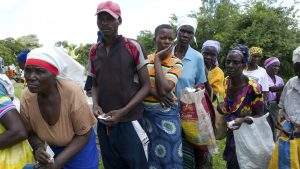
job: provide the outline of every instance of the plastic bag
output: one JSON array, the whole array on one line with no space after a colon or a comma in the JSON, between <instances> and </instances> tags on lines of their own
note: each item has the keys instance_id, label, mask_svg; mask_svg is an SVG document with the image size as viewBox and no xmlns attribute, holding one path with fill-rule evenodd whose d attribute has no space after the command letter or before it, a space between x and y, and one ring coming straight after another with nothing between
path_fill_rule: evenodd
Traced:
<instances>
[{"instance_id":1,"label":"plastic bag","mask_svg":"<svg viewBox=\"0 0 300 169\"><path fill-rule=\"evenodd\" d=\"M274 143L273 138L272 131L266 119L269 114L269 112L263 116L258 118L254 118L250 117L253 121L251 125L243 123L239 129L233 131L238 162L241 169L267 169L271 158L274 147Z\"/></svg>"},{"instance_id":2,"label":"plastic bag","mask_svg":"<svg viewBox=\"0 0 300 169\"><path fill-rule=\"evenodd\" d=\"M197 146L207 145L210 153L214 155L218 153L218 150L215 138L211 120L209 113L205 109L201 100L204 99L204 94L205 90L201 89L196 89L186 88L181 91L181 95L180 99L181 103L181 111L180 115L181 121L181 125L186 138L189 142Z\"/></svg>"}]
</instances>

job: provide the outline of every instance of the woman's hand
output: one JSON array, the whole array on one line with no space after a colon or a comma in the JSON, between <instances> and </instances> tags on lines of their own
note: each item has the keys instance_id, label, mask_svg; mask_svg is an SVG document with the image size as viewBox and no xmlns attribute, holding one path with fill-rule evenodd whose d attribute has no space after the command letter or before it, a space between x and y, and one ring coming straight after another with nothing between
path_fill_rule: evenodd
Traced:
<instances>
[{"instance_id":1,"label":"woman's hand","mask_svg":"<svg viewBox=\"0 0 300 169\"><path fill-rule=\"evenodd\" d=\"M161 62L162 61L172 52L172 47L175 45L173 44L168 47L156 53L156 54L155 58L159 58Z\"/></svg>"},{"instance_id":2,"label":"woman's hand","mask_svg":"<svg viewBox=\"0 0 300 169\"><path fill-rule=\"evenodd\" d=\"M166 96L162 97L159 97L158 100L159 100L162 107L173 107L174 105L173 99L170 98Z\"/></svg>"},{"instance_id":3,"label":"woman's hand","mask_svg":"<svg viewBox=\"0 0 300 169\"><path fill-rule=\"evenodd\" d=\"M225 115L227 111L226 110L224 102L222 102L217 105L217 110L221 115Z\"/></svg>"},{"instance_id":4,"label":"woman's hand","mask_svg":"<svg viewBox=\"0 0 300 169\"><path fill-rule=\"evenodd\" d=\"M236 130L239 129L242 124L242 123L246 123L250 125L251 123L252 125L253 121L250 117L244 117L242 118L237 118L235 119L233 124L231 125L233 126L228 126L228 128L232 130Z\"/></svg>"},{"instance_id":5,"label":"woman's hand","mask_svg":"<svg viewBox=\"0 0 300 169\"><path fill-rule=\"evenodd\" d=\"M61 165L54 161L55 162L45 165L43 165L36 168L38 169L60 169L63 167Z\"/></svg>"},{"instance_id":6,"label":"woman's hand","mask_svg":"<svg viewBox=\"0 0 300 169\"><path fill-rule=\"evenodd\" d=\"M291 121L287 114L283 113L281 114L279 114L277 118L277 121L275 123L275 127L282 131L285 135L289 136L291 133L285 130L281 124L284 120L286 120L290 122Z\"/></svg>"},{"instance_id":7,"label":"woman's hand","mask_svg":"<svg viewBox=\"0 0 300 169\"><path fill-rule=\"evenodd\" d=\"M50 159L50 153L49 155L46 151L46 148L43 146L41 146L37 148L34 152L35 153L34 155L36 160L42 165L47 165L51 163L52 161L53 163L53 159Z\"/></svg>"}]
</instances>

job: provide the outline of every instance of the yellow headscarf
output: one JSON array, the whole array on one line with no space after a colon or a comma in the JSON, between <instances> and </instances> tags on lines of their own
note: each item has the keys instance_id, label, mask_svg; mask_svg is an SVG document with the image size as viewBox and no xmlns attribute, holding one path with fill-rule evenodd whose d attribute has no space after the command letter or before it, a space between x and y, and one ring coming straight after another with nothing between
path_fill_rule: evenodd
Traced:
<instances>
[{"instance_id":1,"label":"yellow headscarf","mask_svg":"<svg viewBox=\"0 0 300 169\"><path fill-rule=\"evenodd\" d=\"M250 50L250 55L251 57L255 55L257 56L261 56L262 58L262 55L263 49L258 47L251 47Z\"/></svg>"}]
</instances>

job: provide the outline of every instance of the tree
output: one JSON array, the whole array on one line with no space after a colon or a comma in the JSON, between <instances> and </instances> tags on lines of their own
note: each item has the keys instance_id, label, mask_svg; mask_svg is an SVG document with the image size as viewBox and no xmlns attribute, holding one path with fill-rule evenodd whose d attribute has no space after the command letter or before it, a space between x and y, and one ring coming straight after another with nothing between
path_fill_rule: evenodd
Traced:
<instances>
[{"instance_id":1,"label":"tree","mask_svg":"<svg viewBox=\"0 0 300 169\"><path fill-rule=\"evenodd\" d=\"M23 36L19 38L17 38L17 41L24 45L26 48L31 50L32 49L42 46L42 45L39 44L39 38L38 40L37 35L33 34L28 35L24 36Z\"/></svg>"},{"instance_id":2,"label":"tree","mask_svg":"<svg viewBox=\"0 0 300 169\"><path fill-rule=\"evenodd\" d=\"M80 44L80 46L79 47L75 49L75 53L77 56L76 61L77 61L85 67L87 67L87 65L89 57L89 53L90 49L92 46L92 44Z\"/></svg>"},{"instance_id":3,"label":"tree","mask_svg":"<svg viewBox=\"0 0 300 169\"><path fill-rule=\"evenodd\" d=\"M18 54L23 50L26 49L26 46L25 46L18 41L12 38L7 38L3 40L0 40L0 58L1 56L4 60L4 64L7 66L13 64L17 65L16 56Z\"/></svg>"},{"instance_id":4,"label":"tree","mask_svg":"<svg viewBox=\"0 0 300 169\"><path fill-rule=\"evenodd\" d=\"M154 44L154 40L153 42L154 35L151 31L147 30L140 31L140 34L137 36L137 40L143 45L145 49L147 54L149 54L153 53L155 49Z\"/></svg>"}]
</instances>

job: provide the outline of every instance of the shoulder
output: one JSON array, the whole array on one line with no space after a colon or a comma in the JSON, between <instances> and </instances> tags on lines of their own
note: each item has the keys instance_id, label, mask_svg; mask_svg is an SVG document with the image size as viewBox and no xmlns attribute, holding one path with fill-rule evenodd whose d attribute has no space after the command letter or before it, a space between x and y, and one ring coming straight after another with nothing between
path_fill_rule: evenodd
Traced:
<instances>
[{"instance_id":1,"label":"shoulder","mask_svg":"<svg viewBox=\"0 0 300 169\"><path fill-rule=\"evenodd\" d=\"M35 93L31 93L28 88L27 86L22 92L21 95L21 101L24 100L30 100L37 95Z\"/></svg>"},{"instance_id":2,"label":"shoulder","mask_svg":"<svg viewBox=\"0 0 300 169\"><path fill-rule=\"evenodd\" d=\"M293 76L295 77L290 78L287 83L286 86L294 86L294 84L299 83L300 83L300 81L297 76Z\"/></svg>"},{"instance_id":3,"label":"shoulder","mask_svg":"<svg viewBox=\"0 0 300 169\"><path fill-rule=\"evenodd\" d=\"M258 66L258 70L257 68L258 72L259 72L267 74L266 70L265 69L265 68Z\"/></svg>"},{"instance_id":4,"label":"shoulder","mask_svg":"<svg viewBox=\"0 0 300 169\"><path fill-rule=\"evenodd\" d=\"M254 80L250 77L248 77L248 83L250 86L253 92L254 90L254 93L259 94L262 92L262 88L260 84L256 81Z\"/></svg>"},{"instance_id":5,"label":"shoulder","mask_svg":"<svg viewBox=\"0 0 300 169\"><path fill-rule=\"evenodd\" d=\"M58 79L57 82L58 80L57 84L61 86L60 87L64 90L62 91L66 91L63 93L71 93L81 91L81 89L74 81L65 79Z\"/></svg>"}]
</instances>

